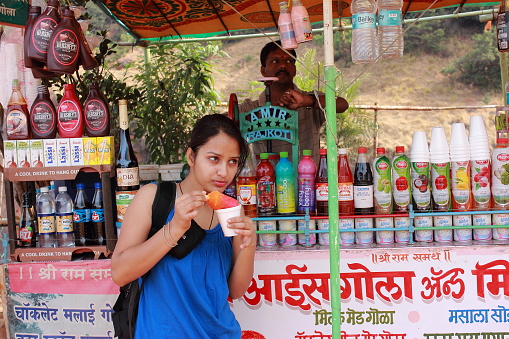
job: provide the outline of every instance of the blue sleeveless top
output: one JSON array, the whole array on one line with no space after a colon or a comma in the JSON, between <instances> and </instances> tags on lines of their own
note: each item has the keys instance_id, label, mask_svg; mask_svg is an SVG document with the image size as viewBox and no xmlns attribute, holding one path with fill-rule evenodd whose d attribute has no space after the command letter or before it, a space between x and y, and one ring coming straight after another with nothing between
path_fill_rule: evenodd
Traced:
<instances>
[{"instance_id":1,"label":"blue sleeveless top","mask_svg":"<svg viewBox=\"0 0 509 339\"><path fill-rule=\"evenodd\" d=\"M135 329L135 338L157 338L204 339L208 338L227 339L241 338L241 331L240 326L231 310L227 299L229 294L227 281L231 270L232 262L232 238L223 236L222 227L218 224L211 230L206 230L206 235L202 242L184 258L179 260L167 254L150 270L149 276L145 279L139 303L139 309ZM167 221L172 219L174 212L169 213Z\"/></svg>"}]
</instances>

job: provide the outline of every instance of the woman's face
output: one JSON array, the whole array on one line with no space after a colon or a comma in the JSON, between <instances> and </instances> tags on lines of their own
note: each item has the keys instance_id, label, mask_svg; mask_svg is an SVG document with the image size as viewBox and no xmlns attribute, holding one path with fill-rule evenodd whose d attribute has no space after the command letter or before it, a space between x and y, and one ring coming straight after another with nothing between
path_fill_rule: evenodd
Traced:
<instances>
[{"instance_id":1,"label":"woman's face","mask_svg":"<svg viewBox=\"0 0 509 339\"><path fill-rule=\"evenodd\" d=\"M213 137L206 143L201 146L196 153L188 148L187 154L188 162L190 166L192 175L205 191L209 192L217 190L223 192L227 186L233 179L237 173L240 154L239 146L236 140L222 132Z\"/></svg>"}]
</instances>

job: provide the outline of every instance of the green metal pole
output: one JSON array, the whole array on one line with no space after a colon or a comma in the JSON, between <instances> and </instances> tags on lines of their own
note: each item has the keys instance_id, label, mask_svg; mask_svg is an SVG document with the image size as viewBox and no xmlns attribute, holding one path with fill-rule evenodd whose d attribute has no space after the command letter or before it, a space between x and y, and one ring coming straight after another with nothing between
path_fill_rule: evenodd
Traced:
<instances>
[{"instance_id":1,"label":"green metal pole","mask_svg":"<svg viewBox=\"0 0 509 339\"><path fill-rule=\"evenodd\" d=\"M326 133L328 176L329 235L330 243L330 282L332 314L332 339L340 339L341 333L340 315L341 309L340 286L340 270L339 266L340 260L338 221L339 212L338 207L338 166L336 138L337 134L336 111L336 102L335 81L338 73L334 65L333 48L332 0L325 0L323 3L324 19L324 42L325 64L324 68L325 78L326 122Z\"/></svg>"}]
</instances>

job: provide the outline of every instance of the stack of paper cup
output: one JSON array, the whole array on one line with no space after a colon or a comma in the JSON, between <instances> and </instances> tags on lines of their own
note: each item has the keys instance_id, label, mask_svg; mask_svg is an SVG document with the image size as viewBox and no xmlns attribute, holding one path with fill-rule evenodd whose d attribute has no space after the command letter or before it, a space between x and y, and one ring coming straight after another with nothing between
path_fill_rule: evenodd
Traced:
<instances>
[{"instance_id":1,"label":"stack of paper cup","mask_svg":"<svg viewBox=\"0 0 509 339\"><path fill-rule=\"evenodd\" d=\"M414 131L410 154L410 158L411 162L429 162L430 158L430 153L429 153L427 137L425 131Z\"/></svg>"},{"instance_id":2,"label":"stack of paper cup","mask_svg":"<svg viewBox=\"0 0 509 339\"><path fill-rule=\"evenodd\" d=\"M482 116L471 116L470 119L469 136L470 152L470 156L471 160L481 160L490 159L490 150L488 138L484 122Z\"/></svg>"},{"instance_id":3,"label":"stack of paper cup","mask_svg":"<svg viewBox=\"0 0 509 339\"><path fill-rule=\"evenodd\" d=\"M452 162L463 161L470 161L470 151L469 142L466 131L464 123L453 123L451 127L451 135L449 147L450 154Z\"/></svg>"},{"instance_id":4,"label":"stack of paper cup","mask_svg":"<svg viewBox=\"0 0 509 339\"><path fill-rule=\"evenodd\" d=\"M450 162L449 152L449 148L444 128L441 126L437 127L433 127L432 130L430 144L430 163L443 163Z\"/></svg>"}]
</instances>

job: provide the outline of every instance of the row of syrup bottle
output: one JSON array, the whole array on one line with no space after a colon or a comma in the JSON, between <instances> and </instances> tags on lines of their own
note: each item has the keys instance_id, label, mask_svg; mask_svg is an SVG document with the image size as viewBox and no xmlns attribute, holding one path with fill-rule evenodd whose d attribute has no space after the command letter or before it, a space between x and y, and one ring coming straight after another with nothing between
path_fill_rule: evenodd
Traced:
<instances>
[{"instance_id":1,"label":"row of syrup bottle","mask_svg":"<svg viewBox=\"0 0 509 339\"><path fill-rule=\"evenodd\" d=\"M64 94L56 110L49 95L47 86L42 85L38 86L38 95L29 110L20 88L19 80L13 79L12 93L8 103L6 119L6 132L8 140L21 140L33 138L55 138L57 131L62 138L82 137L85 128L86 134L91 137L108 136L110 131L110 114L107 102L100 92L98 83L91 83L84 109L76 96L74 84L64 84Z\"/></svg>"}]
</instances>

